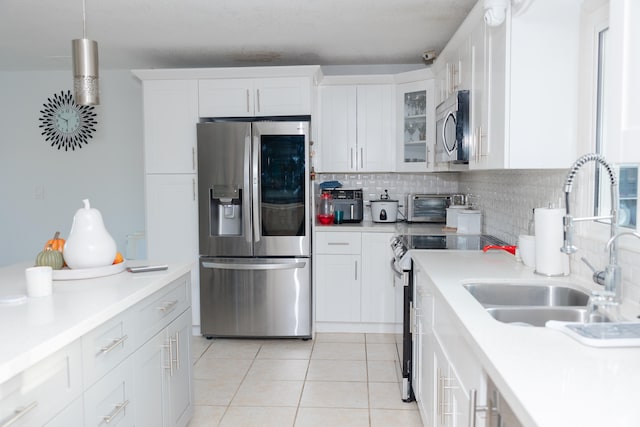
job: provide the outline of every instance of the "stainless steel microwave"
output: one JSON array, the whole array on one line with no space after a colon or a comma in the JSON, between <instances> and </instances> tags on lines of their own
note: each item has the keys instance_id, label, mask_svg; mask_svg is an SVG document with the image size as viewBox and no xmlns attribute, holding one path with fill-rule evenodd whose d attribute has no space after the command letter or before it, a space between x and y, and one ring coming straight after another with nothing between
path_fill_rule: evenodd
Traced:
<instances>
[{"instance_id":1,"label":"stainless steel microwave","mask_svg":"<svg viewBox=\"0 0 640 427\"><path fill-rule=\"evenodd\" d=\"M436 162L442 163L445 162L460 163L464 164L469 162L470 117L469 104L469 90L462 90L454 93L436 107L436 139L435 152Z\"/></svg>"}]
</instances>

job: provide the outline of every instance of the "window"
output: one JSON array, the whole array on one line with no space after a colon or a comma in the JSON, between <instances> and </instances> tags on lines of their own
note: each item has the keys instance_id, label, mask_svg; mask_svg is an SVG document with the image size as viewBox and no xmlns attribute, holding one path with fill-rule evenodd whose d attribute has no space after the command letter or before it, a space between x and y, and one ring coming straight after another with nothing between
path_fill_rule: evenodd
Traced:
<instances>
[{"instance_id":1,"label":"window","mask_svg":"<svg viewBox=\"0 0 640 427\"><path fill-rule=\"evenodd\" d=\"M599 31L597 39L597 53L596 57L597 63L596 91L595 134L595 145L597 153L605 153L604 146L606 138L605 131L606 113L605 96L606 84L605 67L608 41L607 41L608 27ZM636 229L637 223L638 177L638 165L620 165L618 169L619 189L618 224L622 227ZM610 210L610 188L608 174L598 165L595 169L595 196L594 215L607 215Z\"/></svg>"}]
</instances>

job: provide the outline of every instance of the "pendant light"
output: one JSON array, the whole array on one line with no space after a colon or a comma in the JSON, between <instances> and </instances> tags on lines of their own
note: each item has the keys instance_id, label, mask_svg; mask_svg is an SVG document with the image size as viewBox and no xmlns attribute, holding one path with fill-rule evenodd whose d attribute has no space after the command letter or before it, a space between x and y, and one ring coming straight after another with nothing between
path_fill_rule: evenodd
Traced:
<instances>
[{"instance_id":1,"label":"pendant light","mask_svg":"<svg viewBox=\"0 0 640 427\"><path fill-rule=\"evenodd\" d=\"M76 103L80 105L99 105L99 81L98 58L98 48L97 41L86 39L86 9L85 0L83 0L83 39L72 39L72 58L73 66L74 96Z\"/></svg>"}]
</instances>

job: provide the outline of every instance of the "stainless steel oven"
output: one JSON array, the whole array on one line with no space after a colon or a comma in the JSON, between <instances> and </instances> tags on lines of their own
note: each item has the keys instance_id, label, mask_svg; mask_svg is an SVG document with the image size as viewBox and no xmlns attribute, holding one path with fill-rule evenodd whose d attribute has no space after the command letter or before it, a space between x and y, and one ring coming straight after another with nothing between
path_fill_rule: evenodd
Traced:
<instances>
[{"instance_id":1,"label":"stainless steel oven","mask_svg":"<svg viewBox=\"0 0 640 427\"><path fill-rule=\"evenodd\" d=\"M413 370L413 350L412 321L415 317L413 312L414 290L413 264L411 257L411 250L481 250L488 245L506 245L501 240L489 235L469 235L444 234L440 235L403 235L395 236L391 241L391 247L394 255L391 261L392 268L396 274L396 280L403 285L403 300L402 304L403 324L402 343L399 347L400 361L402 375L401 398L405 401L411 401L415 399L412 386Z\"/></svg>"}]
</instances>

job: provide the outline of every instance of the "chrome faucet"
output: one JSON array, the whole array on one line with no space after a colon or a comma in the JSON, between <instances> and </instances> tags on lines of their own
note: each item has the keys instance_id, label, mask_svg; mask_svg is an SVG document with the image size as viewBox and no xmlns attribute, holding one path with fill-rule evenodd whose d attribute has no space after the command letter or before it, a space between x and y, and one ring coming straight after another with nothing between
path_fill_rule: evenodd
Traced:
<instances>
[{"instance_id":1,"label":"chrome faucet","mask_svg":"<svg viewBox=\"0 0 640 427\"><path fill-rule=\"evenodd\" d=\"M567 254L575 253L578 249L573 244L573 240L574 222L583 221L592 221L604 219L611 219L610 238L616 234L617 218L618 192L617 177L612 167L601 155L592 153L584 155L577 160L575 162L569 171L565 180L564 188L566 212L563 220L564 230L564 242L561 251ZM607 171L610 179L611 197L611 208L610 215L606 216L598 216L575 218L571 215L570 204L570 195L575 177L580 168L589 161L595 161L601 164Z\"/></svg>"},{"instance_id":2,"label":"chrome faucet","mask_svg":"<svg viewBox=\"0 0 640 427\"><path fill-rule=\"evenodd\" d=\"M621 302L621 279L620 268L617 262L617 238L623 235L632 234L640 239L640 234L633 232L625 232L616 234L617 223L618 191L617 176L612 166L601 155L592 153L581 156L573 165L567 175L564 186L566 212L563 220L564 232L564 240L563 245L560 249L563 253L570 254L574 253L578 250L573 243L574 223L580 221L593 221L605 219L610 219L610 238L605 246L609 253L609 263L604 271L597 271L583 258L585 262L593 271L593 281L605 287L605 292L617 302ZM598 216L575 218L571 215L570 204L570 195L575 177L579 169L590 160L600 163L608 173L610 181L611 201L611 207L609 216Z\"/></svg>"}]
</instances>

